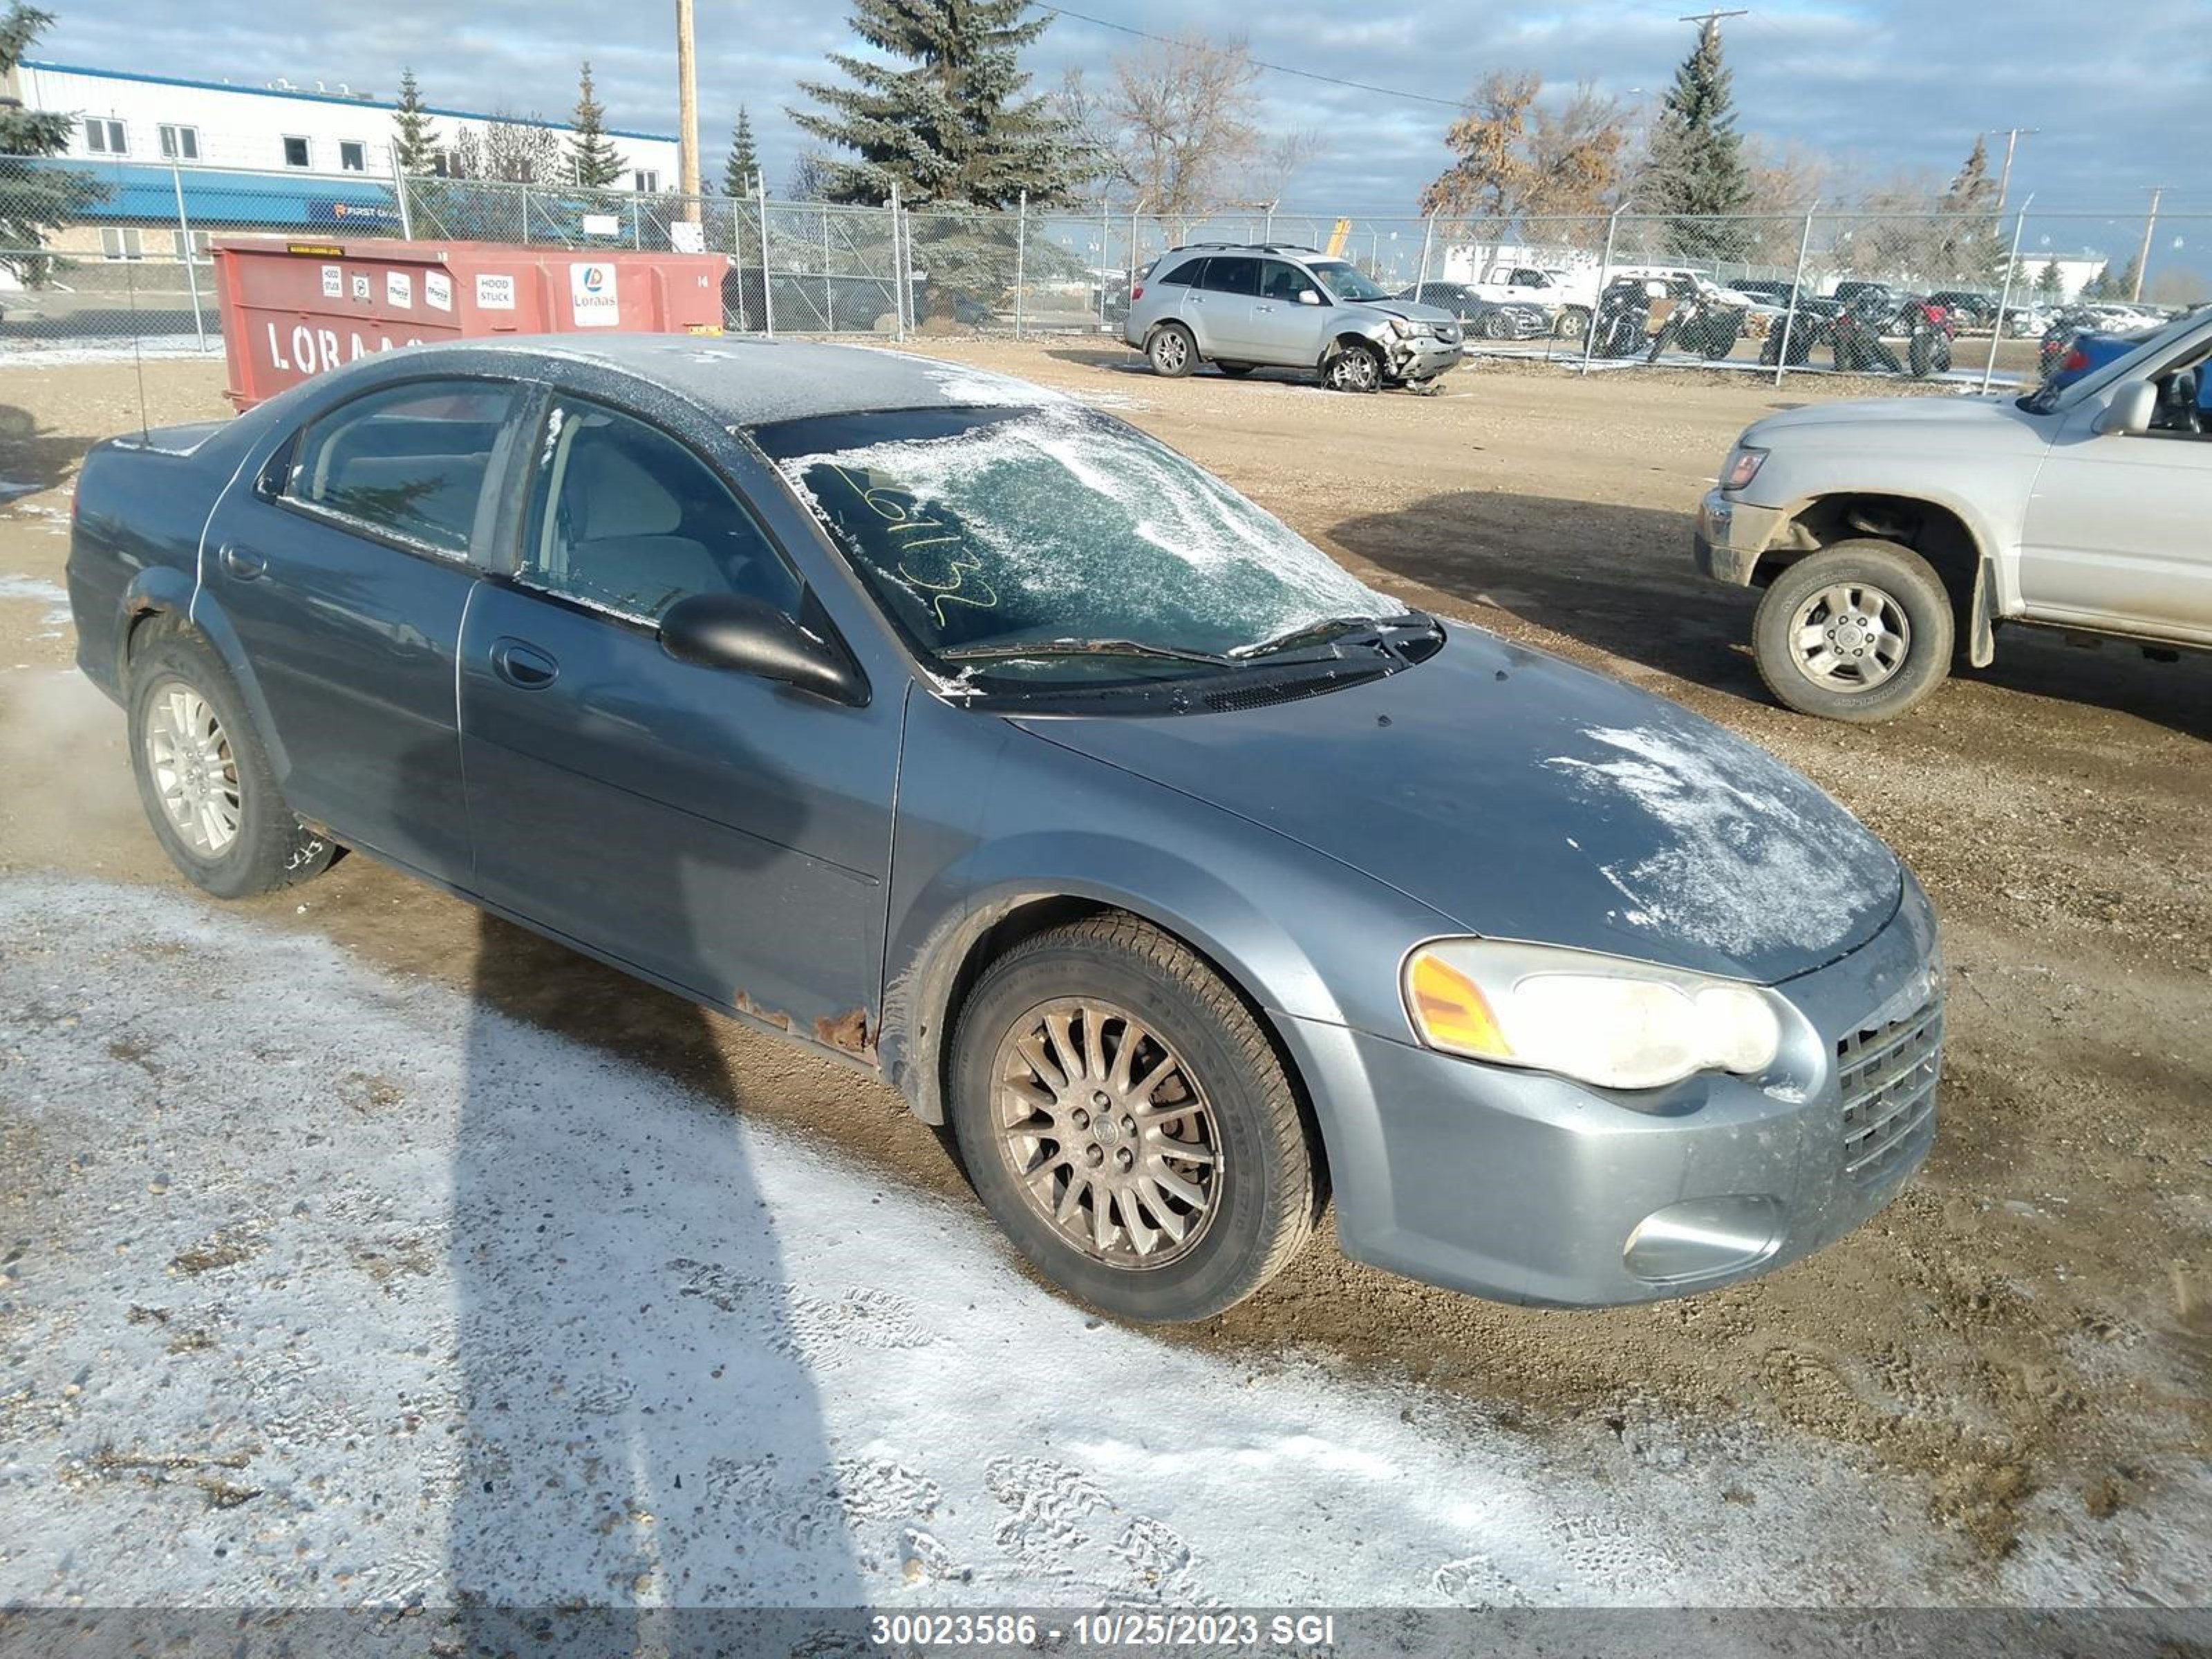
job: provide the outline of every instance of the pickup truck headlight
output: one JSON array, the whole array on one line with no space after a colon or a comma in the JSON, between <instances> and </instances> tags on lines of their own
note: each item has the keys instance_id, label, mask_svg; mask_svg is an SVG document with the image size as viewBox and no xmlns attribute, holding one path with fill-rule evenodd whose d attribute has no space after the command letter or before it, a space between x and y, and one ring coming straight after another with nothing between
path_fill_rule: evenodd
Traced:
<instances>
[{"instance_id":1,"label":"pickup truck headlight","mask_svg":"<svg viewBox=\"0 0 2212 1659\"><path fill-rule=\"evenodd\" d=\"M1720 488L1733 493L1747 487L1757 475L1768 453L1765 449L1739 443L1731 451L1720 477Z\"/></svg>"},{"instance_id":2,"label":"pickup truck headlight","mask_svg":"<svg viewBox=\"0 0 2212 1659\"><path fill-rule=\"evenodd\" d=\"M1447 939L1419 947L1408 956L1402 972L1405 1003L1415 1032L1431 1048L1494 1063L1552 1072L1606 1089L1638 1090L1661 1087L1707 1070L1754 1076L1771 1067L1780 1048L1782 1024L1774 995L1756 986L1566 948L1476 939Z\"/></svg>"}]
</instances>

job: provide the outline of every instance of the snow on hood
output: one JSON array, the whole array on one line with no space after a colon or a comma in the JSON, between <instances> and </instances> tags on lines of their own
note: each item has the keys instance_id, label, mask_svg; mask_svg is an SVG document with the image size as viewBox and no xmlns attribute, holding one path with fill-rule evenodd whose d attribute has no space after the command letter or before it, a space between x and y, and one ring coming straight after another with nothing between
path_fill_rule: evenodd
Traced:
<instances>
[{"instance_id":1,"label":"snow on hood","mask_svg":"<svg viewBox=\"0 0 2212 1659\"><path fill-rule=\"evenodd\" d=\"M1899 861L1836 800L1764 750L1661 697L1457 624L1443 648L1427 662L1389 678L1271 707L1161 720L1060 719L1029 726L1033 734L1161 782L1311 847L1412 896L1470 933L1567 945L1767 983L1822 966L1872 937L1895 914L1903 890Z\"/></svg>"}]
</instances>

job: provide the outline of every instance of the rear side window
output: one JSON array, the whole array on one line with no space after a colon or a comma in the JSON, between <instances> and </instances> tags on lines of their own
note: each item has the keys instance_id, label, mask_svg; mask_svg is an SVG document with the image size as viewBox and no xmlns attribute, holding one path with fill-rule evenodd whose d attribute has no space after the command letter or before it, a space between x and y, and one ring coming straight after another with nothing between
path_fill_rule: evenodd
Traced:
<instances>
[{"instance_id":1,"label":"rear side window","mask_svg":"<svg viewBox=\"0 0 2212 1659\"><path fill-rule=\"evenodd\" d=\"M1200 286L1206 291L1243 295L1256 295L1259 290L1261 261L1255 258L1242 256L1214 256L1208 260Z\"/></svg>"},{"instance_id":2,"label":"rear side window","mask_svg":"<svg viewBox=\"0 0 2212 1659\"><path fill-rule=\"evenodd\" d=\"M511 387L479 382L414 382L365 395L321 417L301 435L281 495L285 499L349 520L368 528L452 556L466 557L473 544L495 449L514 410L517 393Z\"/></svg>"},{"instance_id":3,"label":"rear side window","mask_svg":"<svg viewBox=\"0 0 2212 1659\"><path fill-rule=\"evenodd\" d=\"M1146 279L1156 283L1189 286L1196 283L1206 261L1202 258L1183 260L1174 264L1161 275Z\"/></svg>"}]
</instances>

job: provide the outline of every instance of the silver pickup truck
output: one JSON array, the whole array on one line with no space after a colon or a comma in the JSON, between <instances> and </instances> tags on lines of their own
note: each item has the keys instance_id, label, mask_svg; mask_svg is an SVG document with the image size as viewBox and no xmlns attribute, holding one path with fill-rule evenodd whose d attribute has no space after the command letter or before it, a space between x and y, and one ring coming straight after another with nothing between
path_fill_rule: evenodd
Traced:
<instances>
[{"instance_id":1,"label":"silver pickup truck","mask_svg":"<svg viewBox=\"0 0 2212 1659\"><path fill-rule=\"evenodd\" d=\"M2154 657L2212 647L2212 307L2195 312L2101 368L2016 399L1893 398L1811 405L1769 416L1743 431L1698 513L1694 553L1701 570L1719 580L1766 589L1753 625L1754 655L1763 679L1779 701L1801 712L1860 723L1886 720L1917 705L1941 684L1960 644L1975 667L1992 660L1998 624L2027 624L2136 641Z\"/></svg>"}]
</instances>

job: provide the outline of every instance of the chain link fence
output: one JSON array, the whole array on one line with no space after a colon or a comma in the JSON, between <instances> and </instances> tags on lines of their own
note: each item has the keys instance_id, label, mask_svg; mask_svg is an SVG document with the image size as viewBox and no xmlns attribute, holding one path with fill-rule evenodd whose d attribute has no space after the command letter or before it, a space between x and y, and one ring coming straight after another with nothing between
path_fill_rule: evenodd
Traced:
<instances>
[{"instance_id":1,"label":"chain link fence","mask_svg":"<svg viewBox=\"0 0 2212 1659\"><path fill-rule=\"evenodd\" d=\"M2162 214L2154 238L2140 214L2018 210L1998 215L1863 206L1704 219L1627 214L1552 220L1333 215L1256 208L1170 218L1133 205L974 210L639 192L437 177L260 173L204 166L0 157L0 355L118 346L169 354L222 350L209 248L212 239L240 234L492 241L576 249L698 250L726 254L723 323L731 332L884 336L976 331L1119 336L1142 271L1168 249L1200 242L1267 243L1342 256L1389 292L1457 313L1474 352L1549 360L1582 371L1692 366L1773 374L1838 372L1983 385L2035 377L2049 337L2076 326L2127 325L2126 315L2082 310L2082 293L2148 251L2172 298L2173 275L2212 226L2212 215Z\"/></svg>"}]
</instances>

